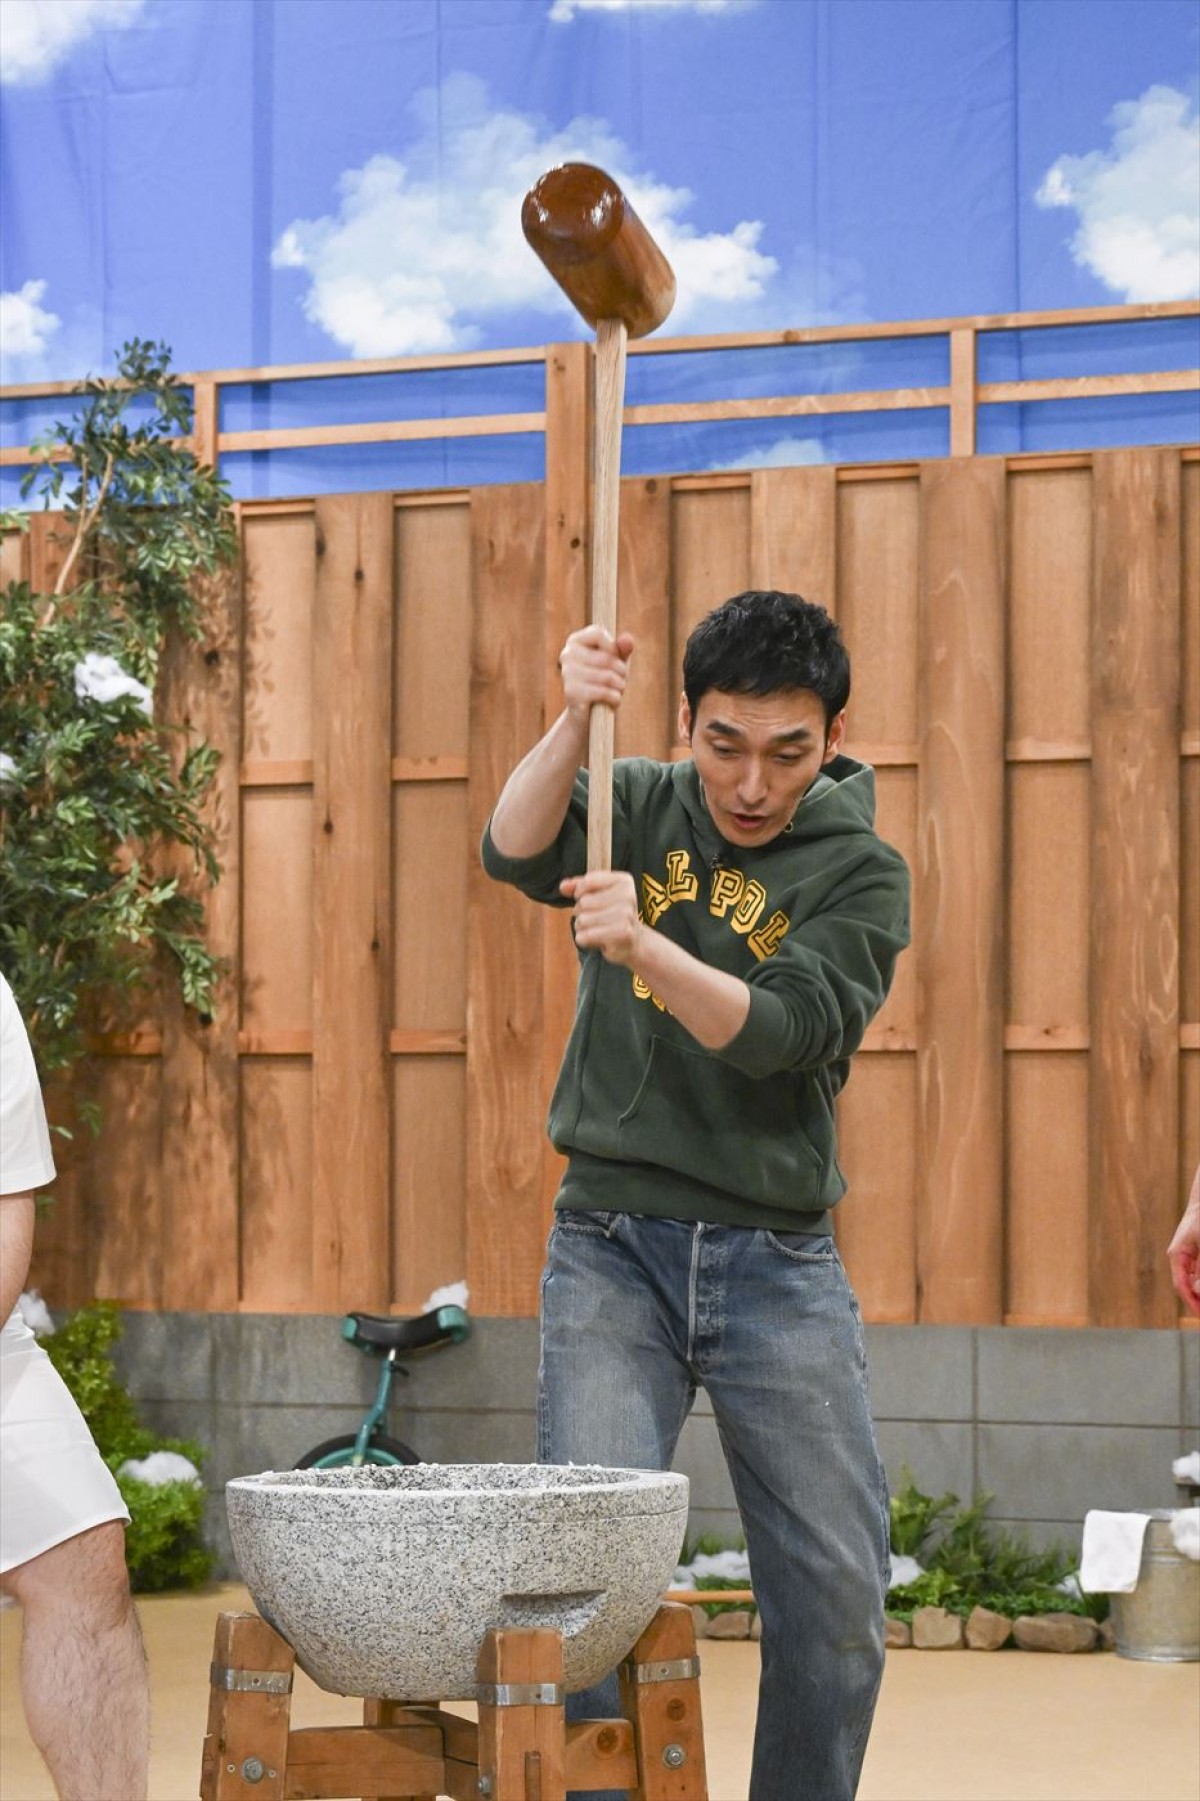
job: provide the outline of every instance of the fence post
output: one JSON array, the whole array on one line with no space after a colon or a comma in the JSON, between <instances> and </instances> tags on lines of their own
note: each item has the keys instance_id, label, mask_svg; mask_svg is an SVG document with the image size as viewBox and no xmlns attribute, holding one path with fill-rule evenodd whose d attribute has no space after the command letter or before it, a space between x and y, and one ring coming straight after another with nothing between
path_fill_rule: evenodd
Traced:
<instances>
[{"instance_id":1,"label":"fence post","mask_svg":"<svg viewBox=\"0 0 1200 1801\"><path fill-rule=\"evenodd\" d=\"M1175 450L1140 449L1097 453L1093 465L1095 519L1092 696L1091 1056L1089 1090L1089 1279L1091 1320L1100 1326L1171 1326L1177 1318L1164 1251L1182 1204L1178 1156L1180 815L1179 753L1181 545L1179 456Z\"/></svg>"},{"instance_id":2,"label":"fence post","mask_svg":"<svg viewBox=\"0 0 1200 1801\"><path fill-rule=\"evenodd\" d=\"M916 948L920 973L917 1058L918 1116L917 1275L920 1319L927 1323L999 1323L1002 1316L1003 1229L1003 970L1005 646L1005 470L1002 462L975 460L926 464L921 473L920 694Z\"/></svg>"}]
</instances>

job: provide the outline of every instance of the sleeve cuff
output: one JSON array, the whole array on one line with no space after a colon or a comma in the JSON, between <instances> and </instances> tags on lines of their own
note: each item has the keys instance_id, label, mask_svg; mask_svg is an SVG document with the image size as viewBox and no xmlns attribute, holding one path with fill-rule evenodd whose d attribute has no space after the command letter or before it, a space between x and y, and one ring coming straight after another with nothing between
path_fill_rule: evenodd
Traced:
<instances>
[{"instance_id":1,"label":"sleeve cuff","mask_svg":"<svg viewBox=\"0 0 1200 1801\"><path fill-rule=\"evenodd\" d=\"M757 1078L772 1074L787 1065L786 1048L789 1037L789 1019L787 1006L779 997L758 986L749 985L750 1003L746 1019L737 1034L714 1054L749 1076Z\"/></svg>"},{"instance_id":2,"label":"sleeve cuff","mask_svg":"<svg viewBox=\"0 0 1200 1801\"><path fill-rule=\"evenodd\" d=\"M515 886L527 894L534 893L549 900L553 904L570 905L569 900L557 894L557 885L564 875L562 849L558 840L532 857L518 858L506 856L497 849L492 839L489 820L481 842L481 861L486 874L493 879Z\"/></svg>"}]
</instances>

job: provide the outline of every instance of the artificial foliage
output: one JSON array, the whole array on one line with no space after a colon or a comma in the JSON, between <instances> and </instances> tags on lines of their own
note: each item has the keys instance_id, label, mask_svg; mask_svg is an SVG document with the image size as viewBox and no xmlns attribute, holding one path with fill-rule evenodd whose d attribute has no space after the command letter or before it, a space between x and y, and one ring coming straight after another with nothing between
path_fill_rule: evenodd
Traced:
<instances>
[{"instance_id":1,"label":"artificial foliage","mask_svg":"<svg viewBox=\"0 0 1200 1801\"><path fill-rule=\"evenodd\" d=\"M890 1549L895 1555L912 1557L923 1564L923 1573L907 1584L890 1586L885 1602L888 1616L910 1622L918 1608L937 1605L966 1618L977 1604L1012 1618L1047 1613L1074 1613L1100 1620L1110 1611L1106 1594L1083 1594L1071 1580L1079 1568L1079 1558L1060 1544L1035 1550L1023 1535L994 1526L986 1518L993 1497L981 1492L965 1507L954 1492L933 1497L920 1490L906 1467L901 1484L890 1498ZM703 1606L710 1617L730 1609L716 1601L717 1591L746 1588L747 1582L718 1575L695 1576L696 1589L714 1592L714 1601ZM686 1566L698 1553L713 1555L728 1549L745 1550L744 1538L731 1543L716 1537L701 1537L685 1548L682 1561Z\"/></svg>"},{"instance_id":2,"label":"artificial foliage","mask_svg":"<svg viewBox=\"0 0 1200 1801\"><path fill-rule=\"evenodd\" d=\"M99 1014L118 1019L131 994L165 975L200 1013L211 1011L218 966L202 940L203 903L179 877L190 868L211 883L219 875L202 807L218 761L212 747L153 717L153 692L170 634L197 640L202 630L201 584L237 554L228 488L186 446L192 423L190 395L171 374L167 348L134 339L123 348L114 381L89 380L80 391L78 411L41 438L21 491L60 513L61 566L52 593L11 582L0 595L0 963L16 994L44 1077L74 1064L86 1051L89 1026ZM0 523L8 531L28 526L27 516L7 514Z\"/></svg>"},{"instance_id":3,"label":"artificial foliage","mask_svg":"<svg viewBox=\"0 0 1200 1801\"><path fill-rule=\"evenodd\" d=\"M203 1541L204 1488L198 1481L178 1480L152 1484L118 1473L127 1460L144 1458L156 1451L174 1451L200 1468L205 1454L196 1442L162 1436L143 1424L115 1366L111 1352L122 1331L119 1309L114 1302L96 1302L80 1309L41 1343L75 1399L104 1460L115 1477L131 1516L126 1532L126 1555L132 1588L139 1593L201 1586L211 1574L215 1558Z\"/></svg>"},{"instance_id":4,"label":"artificial foliage","mask_svg":"<svg viewBox=\"0 0 1200 1801\"><path fill-rule=\"evenodd\" d=\"M889 1588L886 1605L890 1616L910 1622L916 1609L935 1605L966 1617L976 1605L1013 1618L1044 1613L1074 1613L1100 1620L1108 1614L1108 1596L1082 1593L1073 1581L1080 1559L1061 1544L1035 1550L1024 1535L991 1525L986 1518L993 1496L980 1492L969 1505L961 1506L957 1495L949 1492L935 1499L917 1488L910 1471L903 1470L904 1481L891 1498L891 1548L898 1555L909 1555L924 1564L924 1573L908 1583Z\"/></svg>"}]
</instances>

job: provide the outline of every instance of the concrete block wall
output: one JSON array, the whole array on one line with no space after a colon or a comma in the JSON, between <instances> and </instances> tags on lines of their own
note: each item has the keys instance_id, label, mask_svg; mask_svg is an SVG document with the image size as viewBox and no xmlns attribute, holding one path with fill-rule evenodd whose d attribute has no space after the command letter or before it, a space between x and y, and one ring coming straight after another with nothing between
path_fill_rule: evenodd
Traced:
<instances>
[{"instance_id":1,"label":"concrete block wall","mask_svg":"<svg viewBox=\"0 0 1200 1801\"><path fill-rule=\"evenodd\" d=\"M1026 1532L1034 1545L1060 1539L1076 1546L1088 1508L1128 1509L1174 1505L1171 1460L1200 1445L1200 1332L934 1327L868 1327L873 1412L889 1480L899 1485L905 1465L928 1494L953 1490L966 1502L981 1488L994 1494L990 1518ZM225 1573L232 1574L222 1499L224 1482L233 1475L294 1464L312 1445L355 1428L375 1388L379 1365L340 1339L340 1316L128 1314L117 1356L145 1418L166 1433L197 1438L208 1449L209 1527ZM534 1457L537 1325L531 1321L476 1319L468 1342L415 1362L394 1391L391 1431L429 1461L528 1461ZM675 1465L692 1480L692 1532L736 1538L740 1526L711 1408L702 1391L681 1438Z\"/></svg>"}]
</instances>

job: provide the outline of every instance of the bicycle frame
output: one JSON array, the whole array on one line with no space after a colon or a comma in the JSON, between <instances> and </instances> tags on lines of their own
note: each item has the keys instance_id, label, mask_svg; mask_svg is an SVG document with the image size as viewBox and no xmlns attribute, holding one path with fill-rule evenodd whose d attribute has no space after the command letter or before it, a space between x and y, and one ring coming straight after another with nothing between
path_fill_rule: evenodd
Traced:
<instances>
[{"instance_id":1,"label":"bicycle frame","mask_svg":"<svg viewBox=\"0 0 1200 1801\"><path fill-rule=\"evenodd\" d=\"M377 1431L385 1423L391 1388L396 1372L406 1376L407 1372L398 1362L396 1351L390 1351L382 1357L382 1366L374 1403L364 1417L357 1434L350 1467L360 1467L365 1463L368 1448Z\"/></svg>"}]
</instances>

